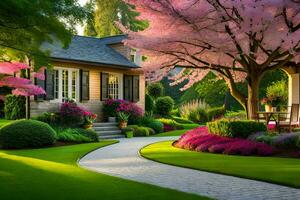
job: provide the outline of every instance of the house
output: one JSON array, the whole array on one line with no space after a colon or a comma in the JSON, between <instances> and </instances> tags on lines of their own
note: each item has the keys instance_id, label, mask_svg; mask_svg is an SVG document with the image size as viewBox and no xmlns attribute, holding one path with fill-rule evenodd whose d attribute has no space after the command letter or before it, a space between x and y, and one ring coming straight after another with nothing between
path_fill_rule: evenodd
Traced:
<instances>
[{"instance_id":1,"label":"house","mask_svg":"<svg viewBox=\"0 0 300 200\"><path fill-rule=\"evenodd\" d=\"M122 99L135 102L144 109L145 102L144 98L145 94L145 80L144 75L140 67L141 58L136 51L125 46L122 42L126 38L125 34L102 38L98 38L79 36L74 36L68 48L64 49L58 44L47 44L44 48L51 51L51 58L53 65L53 70L47 70L45 75L46 77L45 81L35 80L36 84L44 88L48 95L37 96L31 100L31 116L35 116L45 112L53 112L58 111L60 104L67 99L73 99L81 106L92 112L97 114L99 121L103 119L101 112L101 107L105 99Z\"/></svg>"}]
</instances>

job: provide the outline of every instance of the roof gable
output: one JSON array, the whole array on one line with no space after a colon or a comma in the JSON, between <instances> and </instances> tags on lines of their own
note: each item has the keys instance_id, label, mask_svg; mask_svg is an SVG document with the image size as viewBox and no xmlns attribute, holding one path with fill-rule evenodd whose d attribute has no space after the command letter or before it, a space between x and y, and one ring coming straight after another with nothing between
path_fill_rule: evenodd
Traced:
<instances>
[{"instance_id":1,"label":"roof gable","mask_svg":"<svg viewBox=\"0 0 300 200\"><path fill-rule=\"evenodd\" d=\"M127 35L121 35L117 36L114 36L102 38L97 38L81 36L74 36L68 48L64 49L57 41L52 44L47 43L43 45L43 50L50 50L50 57L56 59L77 61L82 62L99 64L112 65L118 66L126 68L140 68L137 65L129 60L124 56L109 46L109 45L113 44L122 43L122 40L126 39Z\"/></svg>"}]
</instances>

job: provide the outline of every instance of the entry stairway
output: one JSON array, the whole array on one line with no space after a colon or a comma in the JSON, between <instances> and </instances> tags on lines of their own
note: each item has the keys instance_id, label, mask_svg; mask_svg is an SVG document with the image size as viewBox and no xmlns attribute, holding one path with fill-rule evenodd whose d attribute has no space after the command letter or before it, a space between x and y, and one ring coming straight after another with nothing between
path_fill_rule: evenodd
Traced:
<instances>
[{"instance_id":1,"label":"entry stairway","mask_svg":"<svg viewBox=\"0 0 300 200\"><path fill-rule=\"evenodd\" d=\"M103 139L110 139L123 138L125 137L122 133L118 126L118 123L116 122L104 122L100 123L95 123L93 124L93 128L98 135L100 140Z\"/></svg>"}]
</instances>

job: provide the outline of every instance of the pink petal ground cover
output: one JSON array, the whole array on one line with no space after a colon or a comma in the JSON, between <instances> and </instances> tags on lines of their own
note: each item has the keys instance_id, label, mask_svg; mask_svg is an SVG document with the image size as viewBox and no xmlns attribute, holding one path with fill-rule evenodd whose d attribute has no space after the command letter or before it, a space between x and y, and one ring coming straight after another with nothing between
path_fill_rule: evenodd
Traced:
<instances>
[{"instance_id":1,"label":"pink petal ground cover","mask_svg":"<svg viewBox=\"0 0 300 200\"><path fill-rule=\"evenodd\" d=\"M204 152L219 153L234 155L245 155L243 156L252 155L257 155L266 156L274 154L275 149L269 145L263 143L252 141L246 139L234 138L223 137L215 135L209 133L207 127L200 127L189 131L185 134L181 136L181 137L175 145L177 147L192 150Z\"/></svg>"}]
</instances>

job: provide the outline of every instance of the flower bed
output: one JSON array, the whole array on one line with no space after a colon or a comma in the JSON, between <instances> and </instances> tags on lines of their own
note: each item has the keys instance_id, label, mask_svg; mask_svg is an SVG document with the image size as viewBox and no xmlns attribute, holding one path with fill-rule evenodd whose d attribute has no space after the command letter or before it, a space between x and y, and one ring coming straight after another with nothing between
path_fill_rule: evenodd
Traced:
<instances>
[{"instance_id":1,"label":"flower bed","mask_svg":"<svg viewBox=\"0 0 300 200\"><path fill-rule=\"evenodd\" d=\"M246 139L224 137L212 134L209 133L207 127L200 127L193 130L189 131L185 134L181 136L181 137L175 145L177 147L196 151L216 153L220 153L232 155L242 155L246 156L251 155L255 155L268 156L274 154L275 149L271 146L260 142L251 141Z\"/></svg>"},{"instance_id":2,"label":"flower bed","mask_svg":"<svg viewBox=\"0 0 300 200\"><path fill-rule=\"evenodd\" d=\"M135 103L130 102L125 100L119 100L109 99L105 101L103 105L103 110L102 110L105 117L117 117L117 113L121 112L125 113L129 115L129 124L133 124L136 120L144 115L144 110Z\"/></svg>"}]
</instances>

